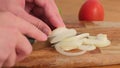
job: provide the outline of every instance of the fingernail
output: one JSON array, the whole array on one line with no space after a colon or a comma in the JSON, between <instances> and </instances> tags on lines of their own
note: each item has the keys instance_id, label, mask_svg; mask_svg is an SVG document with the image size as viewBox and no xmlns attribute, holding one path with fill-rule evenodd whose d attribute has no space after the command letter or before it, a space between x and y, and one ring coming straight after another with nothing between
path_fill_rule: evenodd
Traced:
<instances>
[{"instance_id":1,"label":"fingernail","mask_svg":"<svg viewBox=\"0 0 120 68\"><path fill-rule=\"evenodd\" d=\"M43 28L42 30L48 37L51 33L51 30L49 29Z\"/></svg>"},{"instance_id":2,"label":"fingernail","mask_svg":"<svg viewBox=\"0 0 120 68\"><path fill-rule=\"evenodd\" d=\"M65 27L65 25L63 21L64 20L58 20L57 23L58 21L57 26L58 27Z\"/></svg>"},{"instance_id":3,"label":"fingernail","mask_svg":"<svg viewBox=\"0 0 120 68\"><path fill-rule=\"evenodd\" d=\"M48 35L44 34L42 35L41 36L42 40L40 38L40 41L45 41L47 40L47 36Z\"/></svg>"}]
</instances>

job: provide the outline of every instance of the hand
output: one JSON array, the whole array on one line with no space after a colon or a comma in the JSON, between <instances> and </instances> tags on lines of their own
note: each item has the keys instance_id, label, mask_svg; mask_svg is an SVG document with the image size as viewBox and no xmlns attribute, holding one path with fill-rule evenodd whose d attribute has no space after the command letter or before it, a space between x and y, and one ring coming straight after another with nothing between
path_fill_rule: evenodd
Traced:
<instances>
[{"instance_id":1,"label":"hand","mask_svg":"<svg viewBox=\"0 0 120 68\"><path fill-rule=\"evenodd\" d=\"M42 32L37 29L36 27L24 20L16 16L11 13L7 12L0 12L0 67L3 66L8 66L6 67L13 66L17 60L18 61L19 61L23 59L29 54L31 53L32 49L31 45L25 36L25 35L36 39L40 41L44 41L47 40L47 36Z\"/></svg>"},{"instance_id":2,"label":"hand","mask_svg":"<svg viewBox=\"0 0 120 68\"><path fill-rule=\"evenodd\" d=\"M1 37L0 42L0 68L3 67L10 67L14 65L16 63L14 62L21 61L22 60L30 54L32 50L32 47L28 40L27 40L25 36L24 36L17 30L16 29L4 26L1 26L0 24L0 39Z\"/></svg>"},{"instance_id":3,"label":"hand","mask_svg":"<svg viewBox=\"0 0 120 68\"><path fill-rule=\"evenodd\" d=\"M3 11L9 11L20 17L33 24L38 28L44 32L44 33L49 34L50 32L50 28L44 23L46 23L55 27L61 27L65 26L61 17L59 13L55 3L54 0L0 0L0 10ZM41 19L38 19L39 18Z\"/></svg>"},{"instance_id":4,"label":"hand","mask_svg":"<svg viewBox=\"0 0 120 68\"><path fill-rule=\"evenodd\" d=\"M14 28L18 30L23 34L26 36L33 38L39 41L46 41L47 39L47 35L45 34L33 25L23 19L20 18L16 16L9 12L0 12L0 24L1 26L5 26Z\"/></svg>"}]
</instances>

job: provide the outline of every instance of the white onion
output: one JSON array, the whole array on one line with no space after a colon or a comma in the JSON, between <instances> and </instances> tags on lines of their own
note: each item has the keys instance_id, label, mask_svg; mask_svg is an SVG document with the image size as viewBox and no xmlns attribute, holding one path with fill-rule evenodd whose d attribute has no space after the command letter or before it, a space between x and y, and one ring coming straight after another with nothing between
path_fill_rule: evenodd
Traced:
<instances>
[{"instance_id":1,"label":"white onion","mask_svg":"<svg viewBox=\"0 0 120 68\"><path fill-rule=\"evenodd\" d=\"M111 41L110 43L110 40L107 39L107 35L105 34L99 34L96 36L90 36L89 33L84 33L77 35L77 33L75 29L69 29L65 27L62 27L55 29L49 37L50 41L49 39L50 43L54 43L53 47L54 46L56 50L56 51L60 53L61 54L68 56L76 56L81 55L87 52L88 51L95 50L97 46L98 47L104 47L110 45ZM78 52L73 53L69 52L65 52L67 51L74 50L72 49L76 49L83 50Z\"/></svg>"},{"instance_id":2,"label":"white onion","mask_svg":"<svg viewBox=\"0 0 120 68\"><path fill-rule=\"evenodd\" d=\"M65 27L60 27L52 31L51 35L49 36L52 37L56 36L66 31L67 30L69 30Z\"/></svg>"},{"instance_id":3,"label":"white onion","mask_svg":"<svg viewBox=\"0 0 120 68\"><path fill-rule=\"evenodd\" d=\"M80 34L76 36L75 37L79 39L83 39L84 38L89 37L89 33L83 33L81 34Z\"/></svg>"},{"instance_id":4,"label":"white onion","mask_svg":"<svg viewBox=\"0 0 120 68\"><path fill-rule=\"evenodd\" d=\"M63 41L55 44L54 46L61 46L59 47L66 51L73 50L74 49L78 49L79 47L80 45L81 47L82 42L79 42L79 40L75 40L71 41Z\"/></svg>"},{"instance_id":5,"label":"white onion","mask_svg":"<svg viewBox=\"0 0 120 68\"><path fill-rule=\"evenodd\" d=\"M108 40L101 40L103 41L99 40L96 40L95 45L97 47L105 47L110 45L112 43Z\"/></svg>"},{"instance_id":6,"label":"white onion","mask_svg":"<svg viewBox=\"0 0 120 68\"><path fill-rule=\"evenodd\" d=\"M55 46L56 51L63 55L68 56L76 56L81 55L87 52L88 51L82 51L74 53L66 52L61 48L60 47L58 44L57 46Z\"/></svg>"},{"instance_id":7,"label":"white onion","mask_svg":"<svg viewBox=\"0 0 120 68\"><path fill-rule=\"evenodd\" d=\"M101 41L105 40L109 40L107 38L107 35L105 34L98 34L97 37L98 40L103 40Z\"/></svg>"},{"instance_id":8,"label":"white onion","mask_svg":"<svg viewBox=\"0 0 120 68\"><path fill-rule=\"evenodd\" d=\"M83 40L83 44L91 45L95 45L96 41L96 39L92 39L84 38Z\"/></svg>"},{"instance_id":9,"label":"white onion","mask_svg":"<svg viewBox=\"0 0 120 68\"><path fill-rule=\"evenodd\" d=\"M55 43L61 41L66 38L74 36L77 34L76 30L72 29L68 30L66 30L66 31L60 34L59 35L52 38L50 40L51 43Z\"/></svg>"},{"instance_id":10,"label":"white onion","mask_svg":"<svg viewBox=\"0 0 120 68\"><path fill-rule=\"evenodd\" d=\"M94 36L89 36L88 39L96 39L98 37Z\"/></svg>"},{"instance_id":11,"label":"white onion","mask_svg":"<svg viewBox=\"0 0 120 68\"><path fill-rule=\"evenodd\" d=\"M96 46L94 45L83 45L79 46L79 48L80 50L84 50L89 51L97 49L96 48Z\"/></svg>"}]
</instances>

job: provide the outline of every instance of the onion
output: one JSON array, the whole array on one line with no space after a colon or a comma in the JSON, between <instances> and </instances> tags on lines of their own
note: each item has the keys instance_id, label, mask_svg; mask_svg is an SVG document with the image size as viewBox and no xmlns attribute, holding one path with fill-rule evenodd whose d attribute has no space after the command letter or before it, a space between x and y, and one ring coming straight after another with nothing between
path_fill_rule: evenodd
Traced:
<instances>
[{"instance_id":1,"label":"onion","mask_svg":"<svg viewBox=\"0 0 120 68\"><path fill-rule=\"evenodd\" d=\"M61 41L78 41L78 40L82 42L83 42L83 39L87 37L89 37L89 33L85 33L81 34L67 38Z\"/></svg>"},{"instance_id":2,"label":"onion","mask_svg":"<svg viewBox=\"0 0 120 68\"><path fill-rule=\"evenodd\" d=\"M89 33L83 33L81 34L76 36L76 38L81 39L88 37L89 37Z\"/></svg>"},{"instance_id":3,"label":"onion","mask_svg":"<svg viewBox=\"0 0 120 68\"><path fill-rule=\"evenodd\" d=\"M96 39L94 39L84 38L83 40L83 44L91 45L95 45L96 41Z\"/></svg>"},{"instance_id":4,"label":"onion","mask_svg":"<svg viewBox=\"0 0 120 68\"><path fill-rule=\"evenodd\" d=\"M55 47L56 51L63 55L68 56L76 56L81 55L87 52L88 51L95 50L97 46L98 47L105 47L110 45L111 44L110 40L107 39L107 35L105 34L99 34L96 36L90 36L89 33L84 33L77 35L77 33L75 29L69 29L65 27L62 27L55 29L49 37L50 44L51 43L55 44L53 46ZM77 49L81 50L81 51L73 53L71 52L65 52L67 51L74 50L72 49Z\"/></svg>"},{"instance_id":5,"label":"onion","mask_svg":"<svg viewBox=\"0 0 120 68\"><path fill-rule=\"evenodd\" d=\"M89 36L88 39L96 39L98 37L94 36Z\"/></svg>"},{"instance_id":6,"label":"onion","mask_svg":"<svg viewBox=\"0 0 120 68\"><path fill-rule=\"evenodd\" d=\"M105 47L110 45L112 43L108 40L101 40L103 41L96 40L95 45L97 47Z\"/></svg>"},{"instance_id":7,"label":"onion","mask_svg":"<svg viewBox=\"0 0 120 68\"><path fill-rule=\"evenodd\" d=\"M56 43L63 40L63 39L74 36L77 34L76 30L72 29L68 29L70 30L67 30L64 32L54 37L50 38L50 42L52 43Z\"/></svg>"},{"instance_id":8,"label":"onion","mask_svg":"<svg viewBox=\"0 0 120 68\"><path fill-rule=\"evenodd\" d=\"M56 29L52 31L52 32L50 36L51 37L57 36L58 35L68 30L66 27L60 27Z\"/></svg>"},{"instance_id":9,"label":"onion","mask_svg":"<svg viewBox=\"0 0 120 68\"><path fill-rule=\"evenodd\" d=\"M66 52L61 48L60 49L60 45L55 45L55 47L56 51L62 54L62 55L69 56L76 56L81 55L87 52L87 51L84 50L79 52L74 53Z\"/></svg>"},{"instance_id":10,"label":"onion","mask_svg":"<svg viewBox=\"0 0 120 68\"><path fill-rule=\"evenodd\" d=\"M96 46L94 45L83 45L79 46L79 49L82 50L91 51L96 49Z\"/></svg>"},{"instance_id":11,"label":"onion","mask_svg":"<svg viewBox=\"0 0 120 68\"><path fill-rule=\"evenodd\" d=\"M108 40L107 37L107 35L105 34L98 34L97 37L98 40Z\"/></svg>"},{"instance_id":12,"label":"onion","mask_svg":"<svg viewBox=\"0 0 120 68\"><path fill-rule=\"evenodd\" d=\"M53 46L61 46L59 47L66 51L69 51L74 49L78 49L79 47L80 45L81 47L82 42L80 41L79 43L79 40L73 40L69 41L62 41L58 43L57 43Z\"/></svg>"}]
</instances>

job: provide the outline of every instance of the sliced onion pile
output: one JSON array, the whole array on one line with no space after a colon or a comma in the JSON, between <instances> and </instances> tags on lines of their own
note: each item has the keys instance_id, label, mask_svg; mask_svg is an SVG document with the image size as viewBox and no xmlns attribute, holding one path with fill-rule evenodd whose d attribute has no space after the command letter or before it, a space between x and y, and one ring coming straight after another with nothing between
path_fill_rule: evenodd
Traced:
<instances>
[{"instance_id":1,"label":"sliced onion pile","mask_svg":"<svg viewBox=\"0 0 120 68\"><path fill-rule=\"evenodd\" d=\"M77 35L77 33L75 29L69 29L65 27L62 27L55 29L49 37L49 40L51 44L55 44L53 46L55 47L56 51L57 51L62 54L68 56L76 56L81 55L87 52L88 51L95 50L97 46L98 47L105 47L110 45L111 44L110 40L107 39L107 35L105 34L99 34L96 36L90 36L89 33L84 33ZM71 52L66 52L72 50L74 49L78 49L81 51L73 53Z\"/></svg>"}]
</instances>

